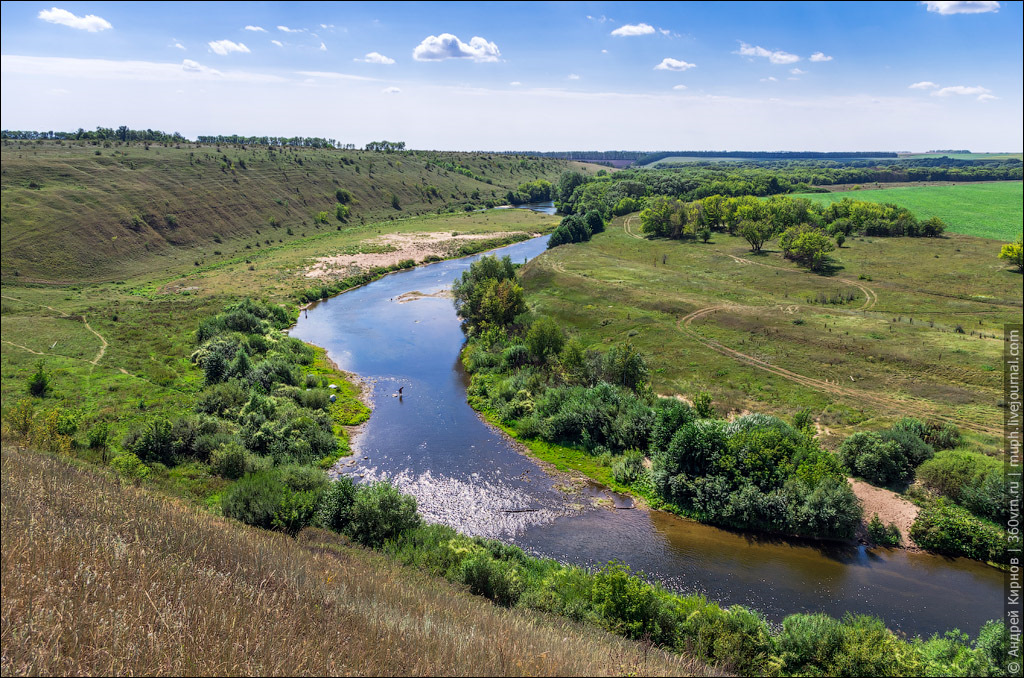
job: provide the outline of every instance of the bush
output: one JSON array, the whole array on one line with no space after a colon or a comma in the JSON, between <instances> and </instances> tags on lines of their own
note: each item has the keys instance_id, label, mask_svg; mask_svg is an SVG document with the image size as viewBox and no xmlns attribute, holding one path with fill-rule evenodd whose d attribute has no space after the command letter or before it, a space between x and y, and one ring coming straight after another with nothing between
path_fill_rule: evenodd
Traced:
<instances>
[{"instance_id":1,"label":"bush","mask_svg":"<svg viewBox=\"0 0 1024 678\"><path fill-rule=\"evenodd\" d=\"M912 526L910 534L914 541L923 548L954 556L963 556L979 560L1005 563L1007 558L1007 546L1006 533L996 525L979 519L966 510L941 498L933 504L922 509Z\"/></svg>"},{"instance_id":2,"label":"bush","mask_svg":"<svg viewBox=\"0 0 1024 678\"><path fill-rule=\"evenodd\" d=\"M129 432L122 444L125 450L134 454L145 462L157 462L169 465L173 464L174 448L174 440L171 423L165 419L155 419Z\"/></svg>"},{"instance_id":3,"label":"bush","mask_svg":"<svg viewBox=\"0 0 1024 678\"><path fill-rule=\"evenodd\" d=\"M324 472L317 467L292 463L279 466L276 471L281 481L291 490L297 492L304 492L313 491L319 493L327 488L331 482Z\"/></svg>"},{"instance_id":4,"label":"bush","mask_svg":"<svg viewBox=\"0 0 1024 678\"><path fill-rule=\"evenodd\" d=\"M215 449L210 457L211 468L216 475L232 480L237 479L253 471L250 455L238 442L232 442Z\"/></svg>"},{"instance_id":5,"label":"bush","mask_svg":"<svg viewBox=\"0 0 1024 678\"><path fill-rule=\"evenodd\" d=\"M50 393L51 389L50 378L46 371L44 362L41 360L36 363L37 368L35 373L30 376L27 383L27 388L30 395L40 398L44 398Z\"/></svg>"},{"instance_id":6,"label":"bush","mask_svg":"<svg viewBox=\"0 0 1024 678\"><path fill-rule=\"evenodd\" d=\"M351 518L351 512L356 494L356 488L350 476L341 475L321 493L315 512L314 522L317 526L337 532L345 532Z\"/></svg>"},{"instance_id":7,"label":"bush","mask_svg":"<svg viewBox=\"0 0 1024 678\"><path fill-rule=\"evenodd\" d=\"M913 477L915 468L934 454L931 448L919 437L904 427L880 432L858 432L848 437L840 446L839 455L842 461L854 474L862 477L874 484L885 486L908 481Z\"/></svg>"},{"instance_id":8,"label":"bush","mask_svg":"<svg viewBox=\"0 0 1024 678\"><path fill-rule=\"evenodd\" d=\"M87 444L90 449L102 449L106 448L109 435L109 423L101 421L91 427L87 434Z\"/></svg>"},{"instance_id":9,"label":"bush","mask_svg":"<svg viewBox=\"0 0 1024 678\"><path fill-rule=\"evenodd\" d=\"M229 487L222 496L221 508L224 515L250 525L273 530L278 512L290 491L274 471L265 471L260 473L248 474Z\"/></svg>"},{"instance_id":10,"label":"bush","mask_svg":"<svg viewBox=\"0 0 1024 678\"><path fill-rule=\"evenodd\" d=\"M247 393L240 382L236 380L232 380L224 382L217 383L203 389L198 395L194 409L198 413L202 413L220 417L229 417L245 404L249 398Z\"/></svg>"},{"instance_id":11,"label":"bush","mask_svg":"<svg viewBox=\"0 0 1024 678\"><path fill-rule=\"evenodd\" d=\"M810 433L815 430L815 424L812 413L810 409L804 408L797 412L794 416L792 424L795 429L802 432Z\"/></svg>"},{"instance_id":12,"label":"bush","mask_svg":"<svg viewBox=\"0 0 1024 678\"><path fill-rule=\"evenodd\" d=\"M715 417L716 413L714 409L711 395L703 390L694 397L694 410L698 418L710 419Z\"/></svg>"},{"instance_id":13,"label":"bush","mask_svg":"<svg viewBox=\"0 0 1024 678\"><path fill-rule=\"evenodd\" d=\"M34 403L29 399L23 399L9 409L4 418L9 424L12 430L18 434L24 436L28 434L31 429L32 423L34 416Z\"/></svg>"},{"instance_id":14,"label":"bush","mask_svg":"<svg viewBox=\"0 0 1024 678\"><path fill-rule=\"evenodd\" d=\"M637 482L643 475L646 470L644 466L644 457L643 453L637 450L629 450L621 457L614 462L612 466L612 472L613 476L618 483L625 485L630 485Z\"/></svg>"},{"instance_id":15,"label":"bush","mask_svg":"<svg viewBox=\"0 0 1024 678\"><path fill-rule=\"evenodd\" d=\"M592 597L592 604L602 623L608 630L631 639L647 638L660 641L671 630L663 628L659 621L660 600L655 588L632 575L628 566L612 562L594 574Z\"/></svg>"},{"instance_id":16,"label":"bush","mask_svg":"<svg viewBox=\"0 0 1024 678\"><path fill-rule=\"evenodd\" d=\"M379 547L389 540L394 539L406 531L419 526L421 522L414 497L403 495L394 487L387 483L381 482L359 487L352 505L348 534L356 541L366 546Z\"/></svg>"},{"instance_id":17,"label":"bush","mask_svg":"<svg viewBox=\"0 0 1024 678\"><path fill-rule=\"evenodd\" d=\"M533 357L538 361L542 362L549 356L556 356L561 352L565 342L565 336L554 320L547 316L543 316L532 324L526 336L526 346Z\"/></svg>"},{"instance_id":18,"label":"bush","mask_svg":"<svg viewBox=\"0 0 1024 678\"><path fill-rule=\"evenodd\" d=\"M110 462L111 466L119 476L132 481L141 481L146 479L150 474L150 469L134 454L130 452L126 452L116 456Z\"/></svg>"},{"instance_id":19,"label":"bush","mask_svg":"<svg viewBox=\"0 0 1024 678\"><path fill-rule=\"evenodd\" d=\"M870 538L875 544L886 546L897 546L902 542L902 537L898 527L894 523L890 523L886 527L876 512L867 525L867 531Z\"/></svg>"},{"instance_id":20,"label":"bush","mask_svg":"<svg viewBox=\"0 0 1024 678\"><path fill-rule=\"evenodd\" d=\"M495 560L487 554L480 554L462 562L462 582L470 587L471 593L484 596L505 607L511 607L516 604L526 588L523 574L517 564L503 560Z\"/></svg>"},{"instance_id":21,"label":"bush","mask_svg":"<svg viewBox=\"0 0 1024 678\"><path fill-rule=\"evenodd\" d=\"M917 471L918 480L928 488L962 505L976 515L1001 523L1006 520L1009 494L1002 463L995 459L964 449L942 450L920 466Z\"/></svg>"}]
</instances>

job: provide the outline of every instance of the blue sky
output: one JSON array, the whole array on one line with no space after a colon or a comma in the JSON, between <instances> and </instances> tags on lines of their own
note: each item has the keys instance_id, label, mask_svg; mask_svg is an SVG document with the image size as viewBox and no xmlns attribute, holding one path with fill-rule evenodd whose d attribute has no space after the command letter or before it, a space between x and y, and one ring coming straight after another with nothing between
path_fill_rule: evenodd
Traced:
<instances>
[{"instance_id":1,"label":"blue sky","mask_svg":"<svg viewBox=\"0 0 1024 678\"><path fill-rule=\"evenodd\" d=\"M1021 151L1022 145L1022 4L1016 2L781 3L62 3L2 2L2 70L0 112L3 128L52 129L121 125L176 130L188 136L224 133L326 136L357 144L380 138L405 140L411 148L556 150L575 149L926 150L936 148Z\"/></svg>"}]
</instances>

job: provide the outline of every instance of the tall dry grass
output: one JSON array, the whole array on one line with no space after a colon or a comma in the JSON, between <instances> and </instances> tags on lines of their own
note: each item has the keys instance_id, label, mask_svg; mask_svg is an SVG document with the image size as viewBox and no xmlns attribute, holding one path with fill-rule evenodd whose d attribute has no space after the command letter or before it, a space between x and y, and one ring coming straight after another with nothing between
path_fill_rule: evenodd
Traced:
<instances>
[{"instance_id":1,"label":"tall dry grass","mask_svg":"<svg viewBox=\"0 0 1024 678\"><path fill-rule=\"evenodd\" d=\"M420 572L401 567L372 552L351 546L334 534L309 529L297 539L242 526L54 458L5 446L2 452L2 594L2 674L400 674L529 675L584 674L711 675L714 671L699 663L561 619L520 610L505 610Z\"/></svg>"}]
</instances>

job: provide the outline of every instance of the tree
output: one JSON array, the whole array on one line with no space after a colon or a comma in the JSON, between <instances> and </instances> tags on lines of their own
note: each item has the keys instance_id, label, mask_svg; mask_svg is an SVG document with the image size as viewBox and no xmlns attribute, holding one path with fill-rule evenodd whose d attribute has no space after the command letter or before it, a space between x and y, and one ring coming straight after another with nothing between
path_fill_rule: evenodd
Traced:
<instances>
[{"instance_id":1,"label":"tree","mask_svg":"<svg viewBox=\"0 0 1024 678\"><path fill-rule=\"evenodd\" d=\"M556 189L557 199L561 202L567 201L578 186L587 182L588 180L584 174L578 171L567 171L562 174L558 181Z\"/></svg>"},{"instance_id":2,"label":"tree","mask_svg":"<svg viewBox=\"0 0 1024 678\"><path fill-rule=\"evenodd\" d=\"M753 252L760 252L763 246L773 235L773 230L770 224L764 221L755 221L745 220L740 222L738 232L750 245Z\"/></svg>"},{"instance_id":3,"label":"tree","mask_svg":"<svg viewBox=\"0 0 1024 678\"><path fill-rule=\"evenodd\" d=\"M492 281L485 282L483 295L480 306L480 314L477 320L478 324L488 324L500 326L506 326L512 323L516 316L526 311L526 306L523 288L513 280Z\"/></svg>"},{"instance_id":4,"label":"tree","mask_svg":"<svg viewBox=\"0 0 1024 678\"><path fill-rule=\"evenodd\" d=\"M937 217L931 217L920 224L921 235L928 237L937 237L943 233L945 229L945 223Z\"/></svg>"},{"instance_id":5,"label":"tree","mask_svg":"<svg viewBox=\"0 0 1024 678\"><path fill-rule=\"evenodd\" d=\"M452 286L457 313L472 327L485 322L495 323L504 325L510 323L514 317L525 310L525 303L521 287L515 284L515 270L510 258L506 256L500 259L494 256L487 256L473 263Z\"/></svg>"},{"instance_id":6,"label":"tree","mask_svg":"<svg viewBox=\"0 0 1024 678\"><path fill-rule=\"evenodd\" d=\"M627 341L612 347L604 356L602 363L602 370L605 380L610 383L636 390L645 383L648 375L648 368L642 354L632 342Z\"/></svg>"},{"instance_id":7,"label":"tree","mask_svg":"<svg viewBox=\"0 0 1024 678\"><path fill-rule=\"evenodd\" d=\"M536 359L543 361L549 356L556 356L561 352L565 341L564 335L553 319L547 316L543 316L533 323L526 335L526 345L530 352Z\"/></svg>"},{"instance_id":8,"label":"tree","mask_svg":"<svg viewBox=\"0 0 1024 678\"><path fill-rule=\"evenodd\" d=\"M785 257L799 262L818 272L824 267L826 260L826 254L835 250L835 245L825 232L808 224L790 227L780 236L779 242Z\"/></svg>"},{"instance_id":9,"label":"tree","mask_svg":"<svg viewBox=\"0 0 1024 678\"><path fill-rule=\"evenodd\" d=\"M677 237L682 224L682 205L680 201L663 197L659 197L650 201L649 206L640 213L641 229L643 233L657 237Z\"/></svg>"},{"instance_id":10,"label":"tree","mask_svg":"<svg viewBox=\"0 0 1024 678\"><path fill-rule=\"evenodd\" d=\"M1016 268L1018 272L1024 272L1024 239L1018 237L1018 240L1012 243L1008 243L1003 245L999 254L999 259L1003 259L1007 261Z\"/></svg>"},{"instance_id":11,"label":"tree","mask_svg":"<svg viewBox=\"0 0 1024 678\"><path fill-rule=\"evenodd\" d=\"M28 390L31 396L42 398L45 397L51 390L49 377L45 370L44 361L40 360L36 363L37 369L35 373L29 377L28 384Z\"/></svg>"}]
</instances>

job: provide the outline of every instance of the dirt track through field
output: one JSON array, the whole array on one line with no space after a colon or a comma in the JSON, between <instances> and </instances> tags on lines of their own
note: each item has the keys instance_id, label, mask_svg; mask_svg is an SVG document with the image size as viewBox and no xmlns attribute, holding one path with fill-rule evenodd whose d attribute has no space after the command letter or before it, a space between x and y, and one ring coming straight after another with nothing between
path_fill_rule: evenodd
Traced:
<instances>
[{"instance_id":1,"label":"dirt track through field","mask_svg":"<svg viewBox=\"0 0 1024 678\"><path fill-rule=\"evenodd\" d=\"M79 316L84 325L87 330L98 338L100 342L100 347L95 357L87 362L96 366L103 357L109 344L104 337L90 326L84 314ZM59 317L65 319L72 319L75 317L68 313L47 305L31 302L6 295L0 295L2 298L44 308L59 314ZM3 342L38 355L45 355L46 353L33 350L27 347L5 340ZM122 368L119 369L125 374L130 374Z\"/></svg>"},{"instance_id":2,"label":"dirt track through field","mask_svg":"<svg viewBox=\"0 0 1024 678\"><path fill-rule=\"evenodd\" d=\"M837 277L836 280L844 284L858 288L865 295L865 301L857 310L866 311L874 307L878 300L877 293L871 288L859 282ZM792 273L802 273L795 269L755 261L741 257L729 254L728 256L741 265L755 265L787 272Z\"/></svg>"},{"instance_id":3,"label":"dirt track through field","mask_svg":"<svg viewBox=\"0 0 1024 678\"><path fill-rule=\"evenodd\" d=\"M839 397L854 399L877 407L884 412L897 412L906 415L952 423L963 428L997 436L1003 432L999 428L943 415L924 405L913 401L845 387L835 383L802 375L771 364L763 360L728 347L716 341L706 338L690 326L694 321L723 310L739 310L741 306L729 305L717 305L699 309L679 319L676 324L679 329L699 343L719 353L755 368L763 370L798 384Z\"/></svg>"},{"instance_id":4,"label":"dirt track through field","mask_svg":"<svg viewBox=\"0 0 1024 678\"><path fill-rule=\"evenodd\" d=\"M721 310L737 310L748 307L735 304L702 307L677 320L677 327L697 342L721 354L758 369L771 373L795 383L838 397L852 399L878 408L884 412L898 412L906 415L952 423L963 428L995 436L1003 435L1001 428L990 426L940 414L935 409L913 401L841 386L837 379L835 383L795 373L729 347L703 336L690 326L694 321ZM857 287L865 294L865 302L857 311L867 311L874 307L878 299L877 294L873 289L862 283L838 278L841 282ZM732 255L727 255L741 265L755 265L801 274L798 270L755 261ZM581 275L567 271L563 263L549 259L548 265L561 274ZM635 234L629 229L635 214L623 221L625 232L632 237L643 240L641 236Z\"/></svg>"}]
</instances>

